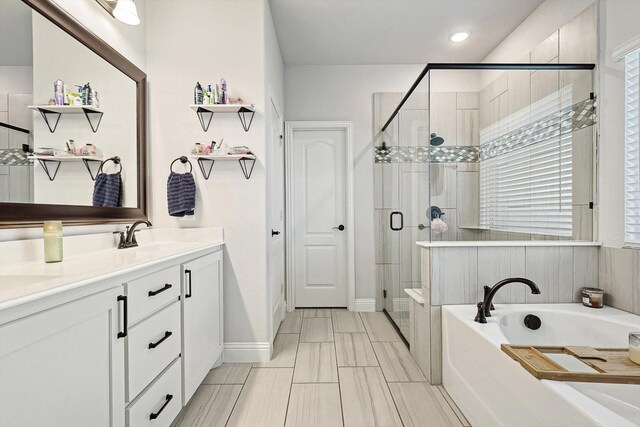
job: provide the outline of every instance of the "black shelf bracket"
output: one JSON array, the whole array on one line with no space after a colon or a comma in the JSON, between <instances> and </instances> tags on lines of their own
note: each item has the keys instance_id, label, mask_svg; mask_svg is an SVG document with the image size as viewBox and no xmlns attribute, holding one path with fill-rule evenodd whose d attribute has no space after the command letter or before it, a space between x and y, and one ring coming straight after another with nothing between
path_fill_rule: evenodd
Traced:
<instances>
[{"instance_id":1,"label":"black shelf bracket","mask_svg":"<svg viewBox=\"0 0 640 427\"><path fill-rule=\"evenodd\" d=\"M213 159L198 158L198 164L205 180L208 180L211 174L211 172L215 162L215 160ZM209 163L206 166L205 163Z\"/></svg>"},{"instance_id":2,"label":"black shelf bracket","mask_svg":"<svg viewBox=\"0 0 640 427\"><path fill-rule=\"evenodd\" d=\"M92 180L95 181L97 175L100 170L100 166L102 165L102 161L101 160L87 159L82 159L85 166ZM90 165L90 163L96 163L98 164L98 168L97 168L95 173L91 170Z\"/></svg>"},{"instance_id":3,"label":"black shelf bracket","mask_svg":"<svg viewBox=\"0 0 640 427\"><path fill-rule=\"evenodd\" d=\"M101 121L103 114L104 113L85 108L83 108L84 114L88 121L93 132L96 133L101 122ZM92 117L94 117L93 121ZM94 122L95 120L95 124L94 126Z\"/></svg>"},{"instance_id":4,"label":"black shelf bracket","mask_svg":"<svg viewBox=\"0 0 640 427\"><path fill-rule=\"evenodd\" d=\"M61 162L57 160L47 159L38 159L38 161L47 175L50 181L54 181L55 177L56 177L60 167ZM48 163L56 164L55 165L55 169L49 169Z\"/></svg>"},{"instance_id":5,"label":"black shelf bracket","mask_svg":"<svg viewBox=\"0 0 640 427\"><path fill-rule=\"evenodd\" d=\"M240 119L242 125L245 132L248 132L252 123L253 118L255 113L255 111L248 109L244 107L241 107L238 111L238 115ZM249 119L248 124L247 122L247 118Z\"/></svg>"},{"instance_id":6,"label":"black shelf bracket","mask_svg":"<svg viewBox=\"0 0 640 427\"><path fill-rule=\"evenodd\" d=\"M60 119L61 113L41 108L38 109L38 110L43 118L49 129L51 133L54 133L56 129ZM49 119L49 118L51 118L51 123Z\"/></svg>"},{"instance_id":7,"label":"black shelf bracket","mask_svg":"<svg viewBox=\"0 0 640 427\"><path fill-rule=\"evenodd\" d=\"M204 132L207 132L211 122L214 114L213 112L200 107L197 110L197 114L202 128Z\"/></svg>"},{"instance_id":8,"label":"black shelf bracket","mask_svg":"<svg viewBox=\"0 0 640 427\"><path fill-rule=\"evenodd\" d=\"M249 179L253 171L255 165L256 159L255 157L253 158L244 157L238 160L238 161L244 175L247 180ZM248 164L250 161L250 165Z\"/></svg>"}]
</instances>

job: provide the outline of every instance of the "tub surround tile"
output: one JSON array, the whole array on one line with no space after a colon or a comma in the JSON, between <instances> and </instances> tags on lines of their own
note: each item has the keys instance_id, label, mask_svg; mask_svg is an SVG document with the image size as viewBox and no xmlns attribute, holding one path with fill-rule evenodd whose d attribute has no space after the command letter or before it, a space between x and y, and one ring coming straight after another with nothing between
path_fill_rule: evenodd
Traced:
<instances>
[{"instance_id":1,"label":"tub surround tile","mask_svg":"<svg viewBox=\"0 0 640 427\"><path fill-rule=\"evenodd\" d=\"M402 426L402 422L390 393L382 372L379 367L340 367L339 371L344 422L345 427L378 426Z\"/></svg>"},{"instance_id":2,"label":"tub surround tile","mask_svg":"<svg viewBox=\"0 0 640 427\"><path fill-rule=\"evenodd\" d=\"M581 302L581 288L586 287L599 287L599 276L598 278L599 265L598 248L580 247L575 247L574 252L573 280L574 302Z\"/></svg>"},{"instance_id":3,"label":"tub surround tile","mask_svg":"<svg viewBox=\"0 0 640 427\"><path fill-rule=\"evenodd\" d=\"M389 385L391 394L394 400L403 423L404 427L416 426L416 427L428 425L437 426L461 426L460 421L440 392L437 388L427 383L393 383Z\"/></svg>"},{"instance_id":4,"label":"tub surround tile","mask_svg":"<svg viewBox=\"0 0 640 427\"><path fill-rule=\"evenodd\" d=\"M293 384L291 388L291 392L285 427L321 427L332 426L339 427L343 425L340 392L338 384Z\"/></svg>"},{"instance_id":5,"label":"tub surround tile","mask_svg":"<svg viewBox=\"0 0 640 427\"><path fill-rule=\"evenodd\" d=\"M431 305L454 304L463 304L476 303L477 295L478 247L457 247L455 248L444 248L436 250L432 250L431 257Z\"/></svg>"},{"instance_id":6,"label":"tub surround tile","mask_svg":"<svg viewBox=\"0 0 640 427\"><path fill-rule=\"evenodd\" d=\"M377 366L379 365L371 343L366 333L334 333L335 339L337 366Z\"/></svg>"},{"instance_id":7,"label":"tub surround tile","mask_svg":"<svg viewBox=\"0 0 640 427\"><path fill-rule=\"evenodd\" d=\"M409 351L403 342L373 342L372 345L379 362L384 375L387 382L427 381L414 361Z\"/></svg>"},{"instance_id":8,"label":"tub surround tile","mask_svg":"<svg viewBox=\"0 0 640 427\"><path fill-rule=\"evenodd\" d=\"M533 295L528 290L525 294L525 299L527 303L548 303L573 302L574 297L573 290L573 248L569 247L551 247L547 248L539 247L530 247L526 249L526 277L534 281L540 288L541 294L537 295Z\"/></svg>"},{"instance_id":9,"label":"tub surround tile","mask_svg":"<svg viewBox=\"0 0 640 427\"><path fill-rule=\"evenodd\" d=\"M640 259L636 253L636 250L606 247L602 247L600 257L600 287L605 290L605 304L623 310L640 314L640 283L637 275L632 275L639 270L638 263Z\"/></svg>"},{"instance_id":10,"label":"tub surround tile","mask_svg":"<svg viewBox=\"0 0 640 427\"><path fill-rule=\"evenodd\" d=\"M485 285L491 287L501 280L510 277L526 277L525 258L525 247L519 247L509 248L505 247L496 247L492 248L483 248L478 250L478 291L476 300L481 301L484 296L483 288ZM508 285L500 290L496 295L494 299L495 303L525 303L525 294L528 289L524 284L515 284L513 285Z\"/></svg>"}]
</instances>

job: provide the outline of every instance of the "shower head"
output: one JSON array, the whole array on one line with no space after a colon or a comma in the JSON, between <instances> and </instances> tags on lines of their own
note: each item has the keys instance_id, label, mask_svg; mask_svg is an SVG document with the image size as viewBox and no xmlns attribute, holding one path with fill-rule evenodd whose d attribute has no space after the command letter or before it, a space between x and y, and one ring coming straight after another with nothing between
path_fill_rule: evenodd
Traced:
<instances>
[{"instance_id":1,"label":"shower head","mask_svg":"<svg viewBox=\"0 0 640 427\"><path fill-rule=\"evenodd\" d=\"M431 137L430 141L430 145L435 146L439 146L443 144L445 139L439 136L438 137L436 133L433 133L429 136Z\"/></svg>"}]
</instances>

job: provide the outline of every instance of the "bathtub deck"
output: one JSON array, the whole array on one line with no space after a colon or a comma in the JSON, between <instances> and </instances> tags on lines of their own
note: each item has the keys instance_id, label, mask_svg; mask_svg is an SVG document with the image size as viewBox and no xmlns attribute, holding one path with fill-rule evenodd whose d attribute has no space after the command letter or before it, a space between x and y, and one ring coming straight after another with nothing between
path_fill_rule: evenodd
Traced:
<instances>
[{"instance_id":1,"label":"bathtub deck","mask_svg":"<svg viewBox=\"0 0 640 427\"><path fill-rule=\"evenodd\" d=\"M298 310L287 314L276 337L272 361L262 364L225 364L211 371L190 402L183 410L172 427L211 426L368 426L424 426L427 419L430 426L468 426L469 424L442 387L431 386L422 375L406 348L383 313L354 313L343 310Z\"/></svg>"}]
</instances>

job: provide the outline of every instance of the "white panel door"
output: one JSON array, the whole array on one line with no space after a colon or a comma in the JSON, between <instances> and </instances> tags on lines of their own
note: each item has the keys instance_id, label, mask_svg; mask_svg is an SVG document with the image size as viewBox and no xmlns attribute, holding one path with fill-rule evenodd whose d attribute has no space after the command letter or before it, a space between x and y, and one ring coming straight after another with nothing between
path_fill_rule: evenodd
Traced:
<instances>
[{"instance_id":1,"label":"white panel door","mask_svg":"<svg viewBox=\"0 0 640 427\"><path fill-rule=\"evenodd\" d=\"M285 240L284 231L285 227L284 210L285 191L284 186L284 148L282 130L282 120L277 107L270 101L271 115L270 136L269 140L270 152L270 228L271 238L269 251L270 261L270 276L272 323L272 338L275 338L285 310L284 304L285 260Z\"/></svg>"},{"instance_id":2,"label":"white panel door","mask_svg":"<svg viewBox=\"0 0 640 427\"><path fill-rule=\"evenodd\" d=\"M347 216L346 207L346 166L347 135L345 129L320 129L306 130L298 129L293 131L293 162L289 167L293 168L294 228L294 239L295 261L294 269L295 287L295 307L347 307L347 238L346 227L352 225L346 223Z\"/></svg>"}]
</instances>

